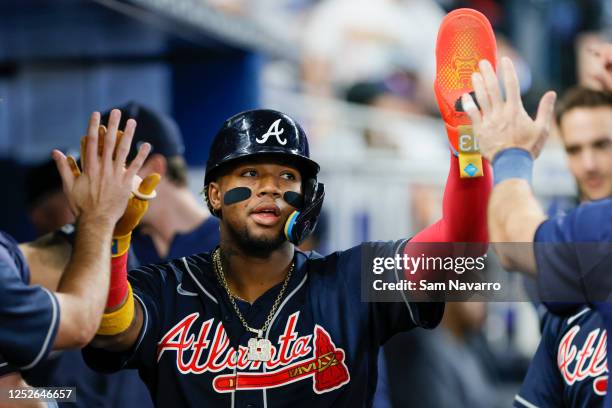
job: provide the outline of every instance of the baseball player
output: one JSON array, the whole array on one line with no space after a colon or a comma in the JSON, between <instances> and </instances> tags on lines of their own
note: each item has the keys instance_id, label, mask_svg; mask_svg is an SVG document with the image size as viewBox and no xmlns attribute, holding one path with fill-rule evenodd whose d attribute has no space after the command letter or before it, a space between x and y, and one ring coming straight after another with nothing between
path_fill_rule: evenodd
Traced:
<instances>
[{"instance_id":1,"label":"baseball player","mask_svg":"<svg viewBox=\"0 0 612 408\"><path fill-rule=\"evenodd\" d=\"M17 371L31 368L47 357L51 349L82 347L88 343L96 332L108 292L111 242L113 228L125 210L133 185L133 177L140 168L150 149L149 145L142 145L136 158L126 170L123 165L135 125L131 120L125 130L126 137L117 144L116 160L112 158L115 145L114 138L119 119L117 110L110 123L105 146L99 157L96 149L90 149L82 175L72 178L63 185L72 209L77 216L77 231L73 253L64 269L66 254L45 239L19 247L8 234L0 233L0 384L6 386L23 384ZM29 286L30 274L43 275L55 275L64 268L56 293L39 286ZM60 151L54 151L53 156L63 177L72 168L77 169L75 162L66 158ZM99 114L95 112L90 119L87 143L97 146Z\"/></svg>"},{"instance_id":2,"label":"baseball player","mask_svg":"<svg viewBox=\"0 0 612 408\"><path fill-rule=\"evenodd\" d=\"M606 347L607 334L600 315L587 306L581 306L577 312L566 318L562 318L550 313L545 314L542 323L542 339L534 356L520 391L515 397L514 406L520 408L530 408L536 406L579 407L593 407L602 406L607 390L608 375Z\"/></svg>"},{"instance_id":3,"label":"baseball player","mask_svg":"<svg viewBox=\"0 0 612 408\"><path fill-rule=\"evenodd\" d=\"M580 306L576 312L565 318L547 312L542 323L542 339L519 393L515 399L515 406L544 405L555 400L558 405L577 407L588 406L601 406L606 392L607 378L605 341L607 334L600 315L588 306ZM608 93L577 87L567 92L561 100L556 115L563 143L568 156L569 166L577 182L580 200L584 202L612 197L612 96Z\"/></svg>"},{"instance_id":4,"label":"baseball player","mask_svg":"<svg viewBox=\"0 0 612 408\"><path fill-rule=\"evenodd\" d=\"M318 165L309 159L306 135L294 120L278 111L256 110L239 114L227 120L213 141L204 184L209 209L221 220L221 244L211 253L202 253L158 265L145 266L130 272L128 289L110 320L118 329L105 330L84 352L86 361L95 369L111 371L126 367L138 368L157 406L194 406L204 403L214 406L308 406L353 406L370 404L376 381L376 361L379 346L395 333L416 327L435 328L443 313L443 303L364 303L360 301L362 257L367 251L378 257L393 257L404 252L407 240L385 243L368 243L323 257L315 253L304 253L294 248L314 227L323 199L323 185L317 182ZM444 219L413 238L414 242L430 242L455 237L459 240L486 241L483 206L466 211L469 202L477 207L487 196L489 171L485 168L485 178L460 179L456 159L453 155L445 196Z\"/></svg>"},{"instance_id":5,"label":"baseball player","mask_svg":"<svg viewBox=\"0 0 612 408\"><path fill-rule=\"evenodd\" d=\"M453 154L444 197L443 219L408 240L367 243L325 256L295 248L314 228L324 199L324 185L317 180L319 165L310 159L307 136L294 119L280 112L262 109L239 113L226 121L213 140L206 167L204 191L209 210L220 219L221 244L212 252L196 254L161 264L145 266L130 272L127 278L122 268L112 268L109 298L116 299L104 315L98 335L84 351L85 360L96 369L110 372L124 368L137 368L146 383L157 406L236 406L247 407L304 406L370 406L376 384L378 347L394 334L417 327L432 328L441 320L443 303L361 303L361 270L371 273L371 257L415 256L407 242L487 242L484 202L490 190L490 171L486 162L476 162L483 177L460 177L460 158ZM465 120L465 113L454 109L456 98L441 87L438 94L450 130L451 144L457 146L457 122ZM405 272L401 269L383 276L393 282ZM474 25L490 30L490 25L477 18Z\"/></svg>"},{"instance_id":6,"label":"baseball player","mask_svg":"<svg viewBox=\"0 0 612 408\"><path fill-rule=\"evenodd\" d=\"M528 117L522 106L516 74L510 60L503 59L506 100L502 98L496 76L487 61L481 61L481 72L473 75L473 83L480 110L475 106L470 95L464 95L463 106L470 116L484 156L493 160L495 184L489 205L489 230L492 241L501 242L534 243L536 245L503 245L495 247L503 266L509 270L516 270L537 276L540 297L546 301L549 309L559 313L576 314L576 303L589 304L600 313L605 328L609 329L612 322L612 311L609 303L604 302L612 292L609 270L612 260L612 252L609 244L612 239L612 227L610 216L612 212L612 199L604 199L581 205L564 216L546 217L534 196L530 186L533 159L538 157L549 131L555 98L554 92L549 92L542 96L535 121ZM604 406L612 406L612 398L606 398ZM587 346L585 351L590 354L595 350ZM595 333L590 332L595 342Z\"/></svg>"}]
</instances>

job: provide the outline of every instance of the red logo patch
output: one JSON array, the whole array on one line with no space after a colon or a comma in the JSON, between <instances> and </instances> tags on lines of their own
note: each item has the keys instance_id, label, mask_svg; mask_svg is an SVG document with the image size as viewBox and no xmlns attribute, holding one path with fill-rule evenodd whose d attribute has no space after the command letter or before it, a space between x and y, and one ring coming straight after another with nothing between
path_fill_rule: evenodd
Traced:
<instances>
[{"instance_id":1,"label":"red logo patch","mask_svg":"<svg viewBox=\"0 0 612 408\"><path fill-rule=\"evenodd\" d=\"M158 362L166 351L176 351L178 371L184 374L192 373L217 372L228 370L259 370L263 364L264 372L237 372L233 374L218 375L213 381L213 388L218 392L224 393L236 390L249 390L273 388L311 378L313 379L313 391L318 394L337 389L350 381L350 374L345 363L345 351L335 346L329 333L322 326L314 325L314 351L311 343L313 335L299 336L295 329L299 316L299 311L289 317L282 335L277 339L278 348L273 345L271 349L272 359L266 362L247 360L248 348L240 345L237 350L229 346L229 340L221 322L216 325L212 339L207 339L212 330L213 318L206 321L201 324L197 340L190 332L200 313L194 313L186 316L164 335L158 345ZM185 362L188 350L191 354ZM204 350L208 354L203 358Z\"/></svg>"}]
</instances>

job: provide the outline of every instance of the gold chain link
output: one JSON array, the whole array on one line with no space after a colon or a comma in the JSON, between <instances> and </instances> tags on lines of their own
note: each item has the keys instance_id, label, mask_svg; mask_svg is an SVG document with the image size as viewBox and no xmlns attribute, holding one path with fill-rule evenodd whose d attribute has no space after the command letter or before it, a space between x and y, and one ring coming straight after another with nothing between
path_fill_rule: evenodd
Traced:
<instances>
[{"instance_id":1,"label":"gold chain link","mask_svg":"<svg viewBox=\"0 0 612 408\"><path fill-rule=\"evenodd\" d=\"M258 334L259 338L263 337L263 334L267 329L275 313L279 306L293 271L295 263L293 261L292 263L283 284L279 294L276 299L272 307L262 328L258 330L250 327L244 318L237 305L234 299L235 297L231 292L224 273L221 260L220 248L217 248L212 254L213 263L216 274L221 284L224 288L239 319L247 331Z\"/></svg>"}]
</instances>

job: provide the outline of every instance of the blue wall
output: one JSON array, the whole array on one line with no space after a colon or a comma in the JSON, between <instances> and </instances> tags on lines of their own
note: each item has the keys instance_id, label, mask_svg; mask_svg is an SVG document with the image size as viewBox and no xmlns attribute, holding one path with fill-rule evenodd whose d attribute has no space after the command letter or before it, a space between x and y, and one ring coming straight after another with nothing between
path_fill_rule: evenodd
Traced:
<instances>
[{"instance_id":1,"label":"blue wall","mask_svg":"<svg viewBox=\"0 0 612 408\"><path fill-rule=\"evenodd\" d=\"M177 120L185 138L187 161L193 165L202 166L205 162L212 137L225 119L236 112L258 106L260 56L230 47L212 39L203 38L198 44L189 43L154 26L146 24L89 1L69 0L47 1L29 0L1 2L0 7L0 98L0 182L9 193L0 204L0 229L6 230L20 240L32 239L32 230L25 213L23 197L23 175L27 167L47 159L52 148L77 149L91 111L104 110L132 99L173 115Z\"/></svg>"}]
</instances>

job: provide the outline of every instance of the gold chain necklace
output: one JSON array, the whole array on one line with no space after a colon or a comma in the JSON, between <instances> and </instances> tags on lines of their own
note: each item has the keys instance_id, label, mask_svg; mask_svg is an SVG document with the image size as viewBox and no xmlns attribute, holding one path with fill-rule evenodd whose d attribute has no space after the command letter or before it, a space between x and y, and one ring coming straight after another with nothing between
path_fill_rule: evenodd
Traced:
<instances>
[{"instance_id":1,"label":"gold chain necklace","mask_svg":"<svg viewBox=\"0 0 612 408\"><path fill-rule=\"evenodd\" d=\"M217 248L212 255L213 263L216 274L221 284L224 288L228 296L234 310L241 323L247 331L256 334L257 337L249 339L248 345L249 349L247 359L251 361L269 361L271 358L271 342L267 339L263 338L263 334L268 328L278 308L294 269L295 262L292 263L278 295L268 315L264 324L261 329L255 329L249 326L239 309L234 299L235 297L231 292L224 273L221 260L220 248Z\"/></svg>"}]
</instances>

